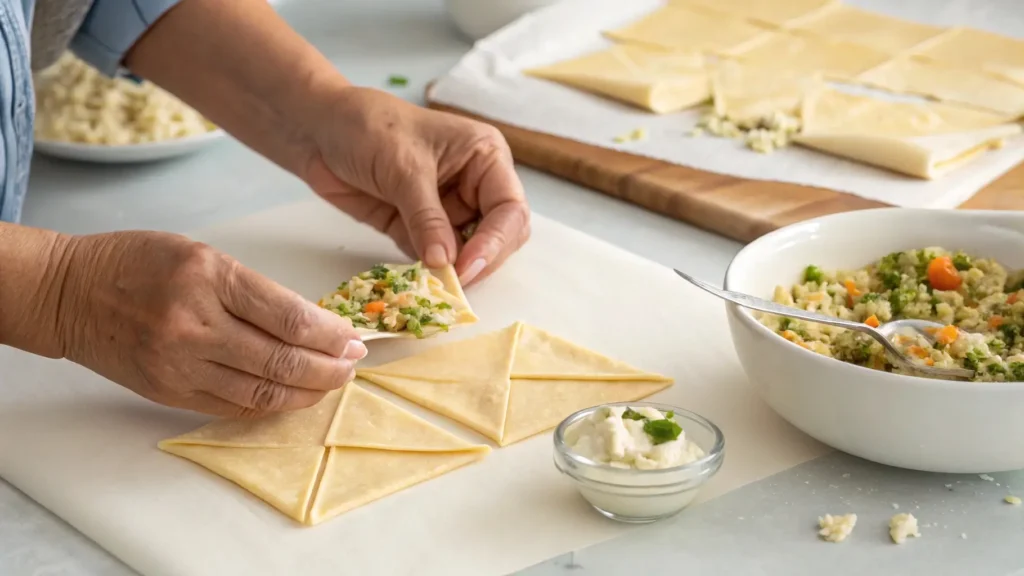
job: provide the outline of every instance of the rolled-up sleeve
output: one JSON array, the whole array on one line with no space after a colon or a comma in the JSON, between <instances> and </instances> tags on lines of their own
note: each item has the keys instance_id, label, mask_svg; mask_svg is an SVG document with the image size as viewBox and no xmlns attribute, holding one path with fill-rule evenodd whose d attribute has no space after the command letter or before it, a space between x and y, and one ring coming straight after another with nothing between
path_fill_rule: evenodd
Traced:
<instances>
[{"instance_id":1,"label":"rolled-up sleeve","mask_svg":"<svg viewBox=\"0 0 1024 576\"><path fill-rule=\"evenodd\" d=\"M121 69L121 64L126 53L152 24L181 0L95 0L70 46L76 55L107 75L116 76Z\"/></svg>"}]
</instances>

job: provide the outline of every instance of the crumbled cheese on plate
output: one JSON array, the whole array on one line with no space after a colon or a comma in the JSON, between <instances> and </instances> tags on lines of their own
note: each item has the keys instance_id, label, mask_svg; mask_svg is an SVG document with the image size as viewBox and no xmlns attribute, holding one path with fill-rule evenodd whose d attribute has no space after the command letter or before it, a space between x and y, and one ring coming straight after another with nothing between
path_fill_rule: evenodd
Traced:
<instances>
[{"instance_id":1,"label":"crumbled cheese on plate","mask_svg":"<svg viewBox=\"0 0 1024 576\"><path fill-rule=\"evenodd\" d=\"M917 520L912 514L906 513L901 513L893 516L889 521L890 535L894 543L901 544L909 537L920 537Z\"/></svg>"}]
</instances>

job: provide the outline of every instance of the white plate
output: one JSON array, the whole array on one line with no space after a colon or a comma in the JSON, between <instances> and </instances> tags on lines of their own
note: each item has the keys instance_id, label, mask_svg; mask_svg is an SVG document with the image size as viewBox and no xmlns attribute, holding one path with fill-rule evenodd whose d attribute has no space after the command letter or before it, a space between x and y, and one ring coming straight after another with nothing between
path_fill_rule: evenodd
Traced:
<instances>
[{"instance_id":1,"label":"white plate","mask_svg":"<svg viewBox=\"0 0 1024 576\"><path fill-rule=\"evenodd\" d=\"M125 145L100 145L36 140L34 147L39 153L58 158L87 162L113 164L149 162L177 157L193 153L224 138L226 134L223 130L218 129L204 134L180 139L149 143Z\"/></svg>"}]
</instances>

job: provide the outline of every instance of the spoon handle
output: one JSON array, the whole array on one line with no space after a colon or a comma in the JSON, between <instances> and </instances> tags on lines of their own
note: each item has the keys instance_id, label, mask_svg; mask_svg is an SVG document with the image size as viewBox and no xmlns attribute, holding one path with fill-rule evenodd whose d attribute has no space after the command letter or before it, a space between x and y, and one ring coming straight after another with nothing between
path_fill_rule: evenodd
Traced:
<instances>
[{"instance_id":1,"label":"spoon handle","mask_svg":"<svg viewBox=\"0 0 1024 576\"><path fill-rule=\"evenodd\" d=\"M783 305L749 295L718 288L712 285L692 277L678 270L674 270L676 274L696 286L718 297L744 307L776 315L844 328L869 334L874 334L873 329L865 324L807 311Z\"/></svg>"}]
</instances>

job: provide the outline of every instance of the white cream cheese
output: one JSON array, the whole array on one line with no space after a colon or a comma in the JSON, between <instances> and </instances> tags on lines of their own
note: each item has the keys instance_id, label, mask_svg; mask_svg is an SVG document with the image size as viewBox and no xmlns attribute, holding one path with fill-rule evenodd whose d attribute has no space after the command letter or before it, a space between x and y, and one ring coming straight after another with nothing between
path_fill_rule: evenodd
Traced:
<instances>
[{"instance_id":1,"label":"white cream cheese","mask_svg":"<svg viewBox=\"0 0 1024 576\"><path fill-rule=\"evenodd\" d=\"M824 516L819 518L819 535L823 537L826 541L836 543L841 542L847 538L852 532L857 522L857 514L851 514L833 516L829 513Z\"/></svg>"},{"instance_id":2,"label":"white cream cheese","mask_svg":"<svg viewBox=\"0 0 1024 576\"><path fill-rule=\"evenodd\" d=\"M672 434L671 426L678 426L664 413L652 407L629 408L622 406L606 406L595 410L592 414L576 423L565 432L565 442L572 451L591 460L619 468L631 468L646 470L669 468L693 462L704 456L703 449L687 439L684 432L679 428L677 437L671 439L664 434ZM663 425L656 424L663 421L668 421Z\"/></svg>"}]
</instances>

